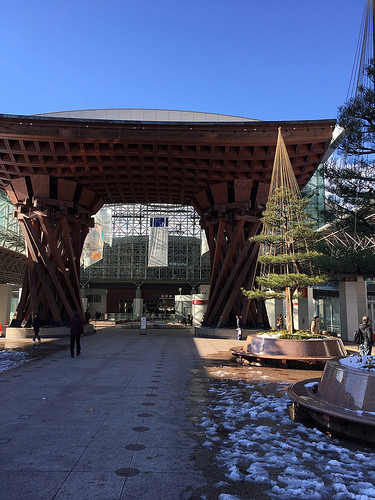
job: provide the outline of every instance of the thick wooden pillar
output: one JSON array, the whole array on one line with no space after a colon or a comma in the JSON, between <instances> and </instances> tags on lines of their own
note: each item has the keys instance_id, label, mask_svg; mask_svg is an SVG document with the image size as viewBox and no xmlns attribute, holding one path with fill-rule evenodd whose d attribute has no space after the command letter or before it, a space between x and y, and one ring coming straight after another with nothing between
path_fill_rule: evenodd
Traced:
<instances>
[{"instance_id":1,"label":"thick wooden pillar","mask_svg":"<svg viewBox=\"0 0 375 500\"><path fill-rule=\"evenodd\" d=\"M20 223L26 243L27 265L21 297L17 309L17 321L30 320L36 312L40 314L43 324L56 325L60 326L68 323L75 309L83 316L82 304L80 296L80 258L83 245L88 231L95 224L92 216L104 203L92 192L73 181L54 178L47 175L34 175L15 179L8 186L7 192L16 207L15 215Z\"/></svg>"},{"instance_id":2,"label":"thick wooden pillar","mask_svg":"<svg viewBox=\"0 0 375 500\"><path fill-rule=\"evenodd\" d=\"M235 316L242 314L246 326L258 326L259 322L257 304L248 300L241 292L241 288L249 289L253 287L257 267L258 245L248 239L258 233L261 225L259 217L266 203L268 192L268 185L261 183L253 184L252 180L247 179L231 181L212 185L209 190L202 191L195 198L194 204L201 218L201 227L205 230L210 251L211 267L211 280L209 298L204 325L216 328L235 325Z\"/></svg>"}]
</instances>

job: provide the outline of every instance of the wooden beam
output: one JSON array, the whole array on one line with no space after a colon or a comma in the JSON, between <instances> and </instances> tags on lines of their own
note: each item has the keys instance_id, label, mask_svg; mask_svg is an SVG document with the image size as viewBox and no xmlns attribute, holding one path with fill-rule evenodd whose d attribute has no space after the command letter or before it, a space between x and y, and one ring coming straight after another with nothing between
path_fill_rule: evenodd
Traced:
<instances>
[{"instance_id":1,"label":"wooden beam","mask_svg":"<svg viewBox=\"0 0 375 500\"><path fill-rule=\"evenodd\" d=\"M59 311L57 307L53 291L50 286L49 282L47 280L45 274L45 270L41 266L38 261L38 257L28 230L29 229L25 223L25 219L21 218L19 221L23 232L30 256L33 261L34 265L34 269L36 270L39 279L44 289L44 296L48 303L53 319L57 322L61 321L61 316Z\"/></svg>"}]
</instances>

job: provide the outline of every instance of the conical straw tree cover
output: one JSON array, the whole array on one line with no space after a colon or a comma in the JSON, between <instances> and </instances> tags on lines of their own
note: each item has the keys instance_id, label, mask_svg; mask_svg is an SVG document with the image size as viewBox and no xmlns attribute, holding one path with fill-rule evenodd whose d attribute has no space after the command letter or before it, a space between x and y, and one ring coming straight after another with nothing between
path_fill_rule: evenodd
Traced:
<instances>
[{"instance_id":1,"label":"conical straw tree cover","mask_svg":"<svg viewBox=\"0 0 375 500\"><path fill-rule=\"evenodd\" d=\"M287 313L287 327L290 334L294 333L292 297L298 289L327 281L328 277L318 274L314 268L314 262L321 254L310 249L315 238L315 233L305 211L308 201L302 199L296 178L293 171L282 135L279 129L272 176L267 204L261 219L263 226L261 234L251 239L260 243L259 256L259 276L256 280L259 290L242 290L244 294L250 298L262 300L285 297Z\"/></svg>"}]
</instances>

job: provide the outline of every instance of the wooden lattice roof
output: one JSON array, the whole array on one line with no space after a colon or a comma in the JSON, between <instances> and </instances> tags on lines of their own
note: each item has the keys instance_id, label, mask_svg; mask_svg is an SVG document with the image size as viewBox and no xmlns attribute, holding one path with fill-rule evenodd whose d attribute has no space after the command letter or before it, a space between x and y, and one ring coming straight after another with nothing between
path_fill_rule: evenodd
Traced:
<instances>
[{"instance_id":1,"label":"wooden lattice roof","mask_svg":"<svg viewBox=\"0 0 375 500\"><path fill-rule=\"evenodd\" d=\"M251 179L253 183L269 184L271 179L278 129L281 128L293 169L300 188L306 184L326 154L337 120L323 120L280 122L258 121L201 123L193 122L159 122L76 119L56 117L0 115L0 188L4 190L12 179L35 174L44 174L74 181L93 191L107 203L174 203L189 205L196 194L214 184L241 179Z\"/></svg>"}]
</instances>

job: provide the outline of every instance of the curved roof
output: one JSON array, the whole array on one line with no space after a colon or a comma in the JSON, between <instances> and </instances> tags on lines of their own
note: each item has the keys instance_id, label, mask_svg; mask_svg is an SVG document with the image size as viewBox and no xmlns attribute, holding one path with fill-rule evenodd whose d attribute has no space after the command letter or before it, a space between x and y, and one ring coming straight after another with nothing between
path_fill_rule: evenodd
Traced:
<instances>
[{"instance_id":1,"label":"curved roof","mask_svg":"<svg viewBox=\"0 0 375 500\"><path fill-rule=\"evenodd\" d=\"M137 120L122 120L125 116L118 110L118 118L93 118L95 110L85 112L72 112L75 117L67 117L66 113L28 116L0 115L0 189L5 190L13 180L30 176L49 176L62 182L73 181L78 185L91 191L105 203L172 203L198 206L202 211L211 199L224 200L218 193L224 183L236 183L237 189L243 189L242 195L229 193L230 198L236 201L238 197L258 199L259 193L267 193L272 173L278 132L280 126L299 187L303 187L326 156L337 120L273 121L220 121L152 121L151 118L160 118L160 111L156 110L148 116L151 121ZM227 115L206 115L206 118L223 117ZM77 117L77 113L82 113L86 116Z\"/></svg>"},{"instance_id":2,"label":"curved roof","mask_svg":"<svg viewBox=\"0 0 375 500\"><path fill-rule=\"evenodd\" d=\"M219 114L189 111L150 109L93 109L89 110L76 110L38 114L34 116L41 116L61 118L89 119L104 120L138 121L159 122L171 121L180 122L236 122L259 121L249 118Z\"/></svg>"}]
</instances>

